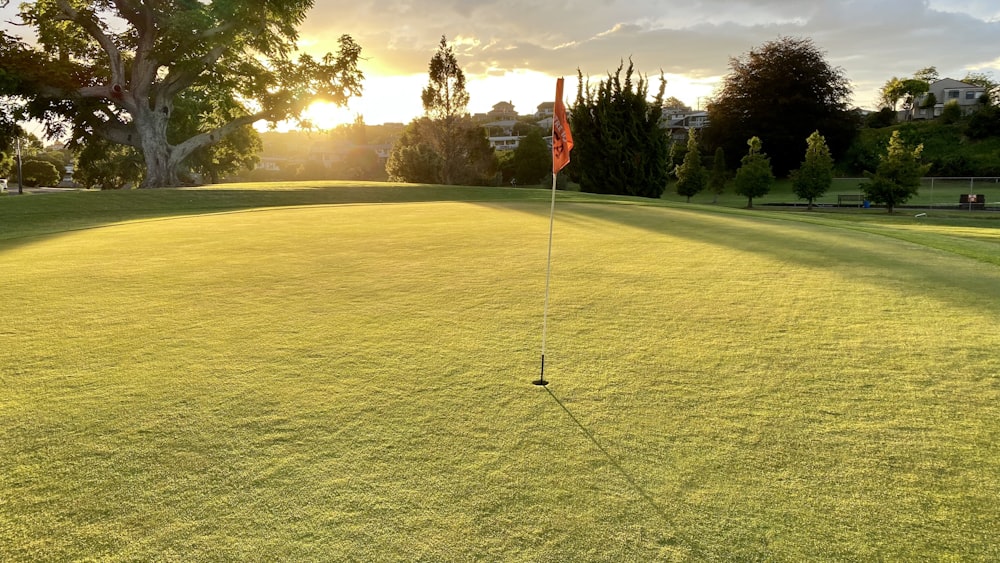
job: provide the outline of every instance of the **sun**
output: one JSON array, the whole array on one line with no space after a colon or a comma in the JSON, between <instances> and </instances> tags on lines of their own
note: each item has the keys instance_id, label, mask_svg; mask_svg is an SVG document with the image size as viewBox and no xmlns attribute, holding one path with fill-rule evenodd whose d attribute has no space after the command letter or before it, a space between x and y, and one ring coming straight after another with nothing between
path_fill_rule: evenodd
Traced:
<instances>
[{"instance_id":1,"label":"sun","mask_svg":"<svg viewBox=\"0 0 1000 563\"><path fill-rule=\"evenodd\" d=\"M357 114L350 107L342 106L329 102L317 101L311 104L306 110L303 115L304 119L308 120L314 128L322 130L328 130L333 129L341 125L349 124L354 122Z\"/></svg>"}]
</instances>

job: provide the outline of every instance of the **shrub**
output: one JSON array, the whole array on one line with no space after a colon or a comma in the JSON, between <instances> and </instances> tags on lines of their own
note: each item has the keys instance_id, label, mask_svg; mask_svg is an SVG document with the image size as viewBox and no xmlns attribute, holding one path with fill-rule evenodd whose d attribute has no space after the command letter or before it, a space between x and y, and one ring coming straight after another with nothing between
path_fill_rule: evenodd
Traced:
<instances>
[{"instance_id":1,"label":"shrub","mask_svg":"<svg viewBox=\"0 0 1000 563\"><path fill-rule=\"evenodd\" d=\"M944 123L949 124L955 123L961 119L962 115L962 110L956 102L950 102L944 105L941 116L941 119Z\"/></svg>"},{"instance_id":2,"label":"shrub","mask_svg":"<svg viewBox=\"0 0 1000 563\"><path fill-rule=\"evenodd\" d=\"M883 108L878 111L871 113L864 118L864 123L866 127L874 129L888 127L896 123L896 112L891 109L893 108Z\"/></svg>"},{"instance_id":3,"label":"shrub","mask_svg":"<svg viewBox=\"0 0 1000 563\"><path fill-rule=\"evenodd\" d=\"M1000 138L1000 109L994 106L986 106L977 111L970 117L966 131L966 135L971 139L980 140L995 136Z\"/></svg>"},{"instance_id":4,"label":"shrub","mask_svg":"<svg viewBox=\"0 0 1000 563\"><path fill-rule=\"evenodd\" d=\"M62 175L55 165L48 161L31 159L22 163L22 175L25 186L57 186L62 179Z\"/></svg>"}]
</instances>

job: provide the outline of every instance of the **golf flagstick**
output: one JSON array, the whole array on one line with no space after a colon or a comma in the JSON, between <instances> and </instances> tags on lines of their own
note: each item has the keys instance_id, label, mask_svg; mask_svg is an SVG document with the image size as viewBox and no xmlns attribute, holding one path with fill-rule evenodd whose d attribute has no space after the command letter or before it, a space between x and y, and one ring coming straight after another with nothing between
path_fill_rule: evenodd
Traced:
<instances>
[{"instance_id":1,"label":"golf flagstick","mask_svg":"<svg viewBox=\"0 0 1000 563\"><path fill-rule=\"evenodd\" d=\"M557 180L558 173L570 162L569 153L573 146L573 141L563 101L563 85L564 79L560 77L557 81L552 130L552 180L549 235L546 274L541 353L541 367L539 379L535 380L533 384L543 386L548 384L544 377L547 333L547 320L549 303L555 203Z\"/></svg>"}]
</instances>

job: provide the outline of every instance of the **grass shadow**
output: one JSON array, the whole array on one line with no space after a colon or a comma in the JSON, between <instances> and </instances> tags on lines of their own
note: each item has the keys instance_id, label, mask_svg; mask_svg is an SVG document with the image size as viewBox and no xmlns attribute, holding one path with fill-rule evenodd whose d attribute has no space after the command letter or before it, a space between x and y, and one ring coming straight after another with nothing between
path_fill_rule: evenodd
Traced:
<instances>
[{"instance_id":1,"label":"grass shadow","mask_svg":"<svg viewBox=\"0 0 1000 563\"><path fill-rule=\"evenodd\" d=\"M547 384L544 388L553 400L567 415L573 423L626 481L629 485L658 516L666 524L671 528L674 536L678 539L699 559L703 560L707 559L705 551L699 544L680 532L676 523L670 515L638 482L635 478L596 437L574 414Z\"/></svg>"}]
</instances>

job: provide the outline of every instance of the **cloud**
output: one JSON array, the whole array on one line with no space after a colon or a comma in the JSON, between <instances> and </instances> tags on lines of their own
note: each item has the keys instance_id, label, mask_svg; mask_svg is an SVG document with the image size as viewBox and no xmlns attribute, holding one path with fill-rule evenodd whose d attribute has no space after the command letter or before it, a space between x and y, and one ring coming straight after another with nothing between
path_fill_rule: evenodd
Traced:
<instances>
[{"instance_id":1,"label":"cloud","mask_svg":"<svg viewBox=\"0 0 1000 563\"><path fill-rule=\"evenodd\" d=\"M335 39L346 32L362 44L365 74L373 77L426 75L428 63L442 35L453 41L461 65L471 82L489 77L495 100L472 100L481 107L517 96L518 81L510 80L509 93L497 76L575 76L577 70L597 78L616 68L621 60L631 58L639 71L654 76L662 70L673 77L666 91L695 106L695 99L711 94L711 86L729 71L729 60L780 36L810 37L832 65L841 67L854 86L854 103L873 106L877 89L892 76L908 76L921 67L936 66L942 76L961 78L969 71L988 72L1000 80L1000 62L996 47L1000 31L1000 4L995 0L708 0L684 3L657 0L508 0L370 0L362 3L318 0L300 30L304 50L320 54L336 48ZM683 85L684 92L673 91L674 85ZM420 94L400 91L398 97Z\"/></svg>"},{"instance_id":2,"label":"cloud","mask_svg":"<svg viewBox=\"0 0 1000 563\"><path fill-rule=\"evenodd\" d=\"M456 47L461 65L471 79L526 69L554 76L573 75L578 70L599 77L630 57L642 72L653 74L663 71L696 79L726 75L730 58L739 56L753 48L781 36L809 37L856 84L855 102L870 104L878 87L892 76L904 76L926 66L936 66L942 74L959 78L972 69L997 72L996 37L1000 37L1000 10L994 1L858 0L770 0L758 1L705 0L684 5L653 0L524 1L446 0L419 3L406 0L379 0L345 6L341 3L318 2L302 30L305 35L334 36L345 31L354 35L379 71L403 74L423 73L441 35L463 39Z\"/></svg>"}]
</instances>

